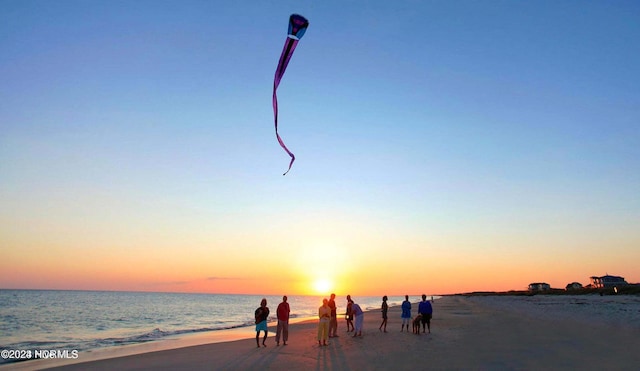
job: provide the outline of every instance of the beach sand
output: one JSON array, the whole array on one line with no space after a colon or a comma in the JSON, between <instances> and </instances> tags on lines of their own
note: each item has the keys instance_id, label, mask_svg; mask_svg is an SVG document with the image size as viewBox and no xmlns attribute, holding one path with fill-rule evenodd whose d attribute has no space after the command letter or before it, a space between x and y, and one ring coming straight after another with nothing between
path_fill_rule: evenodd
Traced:
<instances>
[{"instance_id":1,"label":"beach sand","mask_svg":"<svg viewBox=\"0 0 640 371\"><path fill-rule=\"evenodd\" d=\"M562 298L548 311L545 299L522 297L482 297L448 296L434 302L434 313L431 334L401 333L400 307L390 307L387 334L377 330L382 316L378 310L365 313L363 337L354 338L347 334L344 320L339 318L339 337L330 339L327 347L318 346L316 337L317 321L291 324L288 346L275 346L275 324L269 327L267 347L256 348L255 338L178 348L119 357L86 362L81 353L77 363L54 368L60 370L171 370L179 369L200 370L256 370L260 369L313 370L414 370L418 369L503 370L582 369L637 370L640 364L640 311L637 297L625 306L615 302L617 296L592 306ZM28 368L46 368L54 365L54 361L38 360L29 362ZM589 313L588 307L601 308L603 304L611 307L610 315L604 312ZM595 297L579 299L587 302L601 300ZM417 304L413 303L412 315L417 313ZM600 316L592 321L589 316Z\"/></svg>"}]
</instances>

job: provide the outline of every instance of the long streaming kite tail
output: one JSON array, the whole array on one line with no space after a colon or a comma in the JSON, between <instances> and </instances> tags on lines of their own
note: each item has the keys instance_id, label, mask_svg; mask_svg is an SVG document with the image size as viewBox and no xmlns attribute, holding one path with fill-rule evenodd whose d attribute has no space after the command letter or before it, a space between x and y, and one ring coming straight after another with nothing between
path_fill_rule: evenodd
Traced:
<instances>
[{"instance_id":1,"label":"long streaming kite tail","mask_svg":"<svg viewBox=\"0 0 640 371\"><path fill-rule=\"evenodd\" d=\"M278 141L283 149L288 153L291 158L291 160L287 170L284 174L283 172L283 176L287 174L291 168L295 160L295 155L291 152L288 149L285 145L280 136L276 133L276 134Z\"/></svg>"},{"instance_id":2,"label":"long streaming kite tail","mask_svg":"<svg viewBox=\"0 0 640 371\"><path fill-rule=\"evenodd\" d=\"M287 174L291 168L295 159L295 155L288 149L279 135L278 130L277 114L278 110L277 103L277 97L275 88L275 84L274 83L273 102L274 112L275 126L276 136L278 141L281 146L287 153L291 158L291 160L288 169L283 175L283 176Z\"/></svg>"},{"instance_id":3,"label":"long streaming kite tail","mask_svg":"<svg viewBox=\"0 0 640 371\"><path fill-rule=\"evenodd\" d=\"M299 41L288 37L283 48L278 65L275 73L274 80L273 94L272 101L274 113L274 119L276 136L280 145L289 155L291 159L288 169L283 175L287 174L291 168L295 160L295 156L286 146L278 133L278 109L277 96L276 92L283 75L294 51Z\"/></svg>"}]
</instances>

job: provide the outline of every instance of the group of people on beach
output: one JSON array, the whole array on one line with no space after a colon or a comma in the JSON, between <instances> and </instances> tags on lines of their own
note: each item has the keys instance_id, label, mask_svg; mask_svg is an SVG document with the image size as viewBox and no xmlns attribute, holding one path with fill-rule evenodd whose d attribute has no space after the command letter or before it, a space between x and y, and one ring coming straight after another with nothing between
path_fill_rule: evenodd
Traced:
<instances>
[{"instance_id":1,"label":"group of people on beach","mask_svg":"<svg viewBox=\"0 0 640 371\"><path fill-rule=\"evenodd\" d=\"M329 299L324 299L318 310L319 317L317 337L319 346L327 346L328 338L338 337L337 330L338 325L337 316L337 307L335 301L336 294L332 293ZM412 322L412 333L420 334L420 324L424 334L427 329L430 334L430 323L433 312L431 302L427 300L426 295L422 294L422 300L418 305L418 314L412 320L411 311L412 307L407 294L401 306L402 311L401 315L402 321L401 333L405 327L409 333L409 323ZM345 317L348 333L353 331L353 337L362 336L362 331L364 316L364 312L360 306L352 300L351 295L346 296L347 303ZM276 345L279 346L282 338L283 344L287 346L290 309L287 296L283 296L282 302L277 307ZM263 330L262 346L266 347L267 331L267 320L270 312L267 306L267 301L264 297L255 312L256 336L256 344L260 349L260 334ZM382 299L382 322L378 330L386 332L388 316L388 298L385 294Z\"/></svg>"},{"instance_id":2,"label":"group of people on beach","mask_svg":"<svg viewBox=\"0 0 640 371\"><path fill-rule=\"evenodd\" d=\"M430 328L430 323L433 312L433 308L430 301L426 300L426 294L422 294L422 300L418 306L418 313L412 321L411 310L412 307L408 295L405 295L405 301L403 301L401 306L402 312L401 316L402 322L401 332L403 332L406 324L407 332L409 332L409 323L412 322L412 332L416 334L420 334L420 323L422 326L422 332L425 333L425 326L429 333L431 333ZM384 324L386 330L386 320L382 320Z\"/></svg>"},{"instance_id":3,"label":"group of people on beach","mask_svg":"<svg viewBox=\"0 0 640 371\"><path fill-rule=\"evenodd\" d=\"M337 332L338 323L337 320L337 307L335 301L335 294L332 293L329 300L323 298L323 305L319 309L318 338L318 344L326 347L328 338L338 337ZM363 316L364 312L359 305L352 300L350 295L346 295L347 305L345 316L347 327L347 332L354 332L354 337L358 336L362 336Z\"/></svg>"}]
</instances>

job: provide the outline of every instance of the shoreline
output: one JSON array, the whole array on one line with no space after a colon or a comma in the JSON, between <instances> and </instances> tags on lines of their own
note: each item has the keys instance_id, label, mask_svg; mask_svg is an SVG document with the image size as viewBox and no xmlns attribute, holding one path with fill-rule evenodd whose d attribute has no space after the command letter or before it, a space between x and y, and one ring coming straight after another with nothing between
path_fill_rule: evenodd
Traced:
<instances>
[{"instance_id":1,"label":"shoreline","mask_svg":"<svg viewBox=\"0 0 640 371\"><path fill-rule=\"evenodd\" d=\"M80 352L78 359L37 359L0 364L0 370L27 370L55 367L79 363L99 361L114 358L133 356L153 352L165 351L209 344L214 344L252 339L256 336L254 326L246 326L227 329L223 329L194 333L175 335L164 338L143 343L103 347ZM289 320L291 325L314 321L314 317L302 317ZM268 323L269 338L275 337L276 321Z\"/></svg>"},{"instance_id":2,"label":"shoreline","mask_svg":"<svg viewBox=\"0 0 640 371\"><path fill-rule=\"evenodd\" d=\"M0 368L21 363L31 364L35 357L46 357L49 352L65 356L64 351L75 357L104 358L103 354L121 351L129 354L180 346L233 340L250 337L254 327L252 318L256 303L261 297L253 295L222 295L178 293L158 293L39 290L0 290L0 295L5 305L5 313L9 314L5 329L0 336L2 343L3 356L0 360ZM295 323L314 317L320 297L292 295L288 297L293 308L290 323ZM381 298L377 297L359 297L362 309L379 307ZM25 303L56 308L41 315L31 315ZM274 306L282 297L267 297ZM394 304L402 302L398 297L391 297ZM15 363L18 357L31 359ZM275 310L270 317L270 321L275 319ZM248 329L249 335L242 333ZM113 305L115 299L119 304Z\"/></svg>"},{"instance_id":3,"label":"shoreline","mask_svg":"<svg viewBox=\"0 0 640 371\"><path fill-rule=\"evenodd\" d=\"M168 351L211 344L227 343L250 340L255 342L255 325L247 326L168 336L168 337L143 343L103 347L80 352L78 359L36 359L0 364L0 371L19 370L46 369L70 365L81 364L123 357L142 355L146 353ZM297 317L289 319L290 327L300 325L317 325L317 317ZM275 342L275 338L277 321L268 322L269 335L267 341ZM345 325L344 314L338 313L338 320L339 324ZM371 309L364 312L374 312L378 309ZM389 307L390 311L399 305ZM417 303L413 304L417 307Z\"/></svg>"},{"instance_id":4,"label":"shoreline","mask_svg":"<svg viewBox=\"0 0 640 371\"><path fill-rule=\"evenodd\" d=\"M102 360L90 359L84 354L72 363L64 364L49 360L36 360L0 367L0 369L33 369L82 370L183 368L199 370L224 369L286 369L293 370L324 369L413 369L427 366L431 369L609 369L631 370L640 362L640 354L634 351L640 344L640 296L583 297L552 297L552 301L542 296L526 297L499 297L454 295L435 300L431 334L416 335L400 331L401 323L399 306L389 307L388 333L377 331L381 321L379 309L365 312L363 337L353 338L347 335L344 320L339 316L338 331L340 337L331 339L328 347L318 347L316 337L317 319L291 323L288 345L275 347L275 324L270 324L266 348L256 349L254 328L244 329L248 338L218 342L208 339L202 344L192 344L180 339L180 346L167 349L151 349L135 355L127 355L119 350ZM412 315L417 313L417 305L412 302Z\"/></svg>"}]
</instances>

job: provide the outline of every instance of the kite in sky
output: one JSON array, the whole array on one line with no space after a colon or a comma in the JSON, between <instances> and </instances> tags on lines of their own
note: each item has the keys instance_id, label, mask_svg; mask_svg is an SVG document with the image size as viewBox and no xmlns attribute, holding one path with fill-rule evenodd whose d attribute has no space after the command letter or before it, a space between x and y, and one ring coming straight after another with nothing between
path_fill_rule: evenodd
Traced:
<instances>
[{"instance_id":1,"label":"kite in sky","mask_svg":"<svg viewBox=\"0 0 640 371\"><path fill-rule=\"evenodd\" d=\"M289 19L288 34L275 74L273 90L273 96L272 100L273 104L275 125L276 136L281 147L288 153L291 158L288 170L283 175L287 174L295 160L295 156L285 145L278 133L278 108L276 90L285 72L287 66L299 41L304 34L309 24L308 20L302 16L297 14L292 14Z\"/></svg>"}]
</instances>

